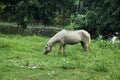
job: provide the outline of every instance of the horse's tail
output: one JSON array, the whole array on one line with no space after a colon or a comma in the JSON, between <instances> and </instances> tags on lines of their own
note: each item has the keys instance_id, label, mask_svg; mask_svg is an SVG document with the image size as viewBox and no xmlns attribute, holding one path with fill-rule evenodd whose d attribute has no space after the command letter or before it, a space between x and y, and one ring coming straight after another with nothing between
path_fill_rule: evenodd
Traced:
<instances>
[{"instance_id":1,"label":"horse's tail","mask_svg":"<svg viewBox=\"0 0 120 80\"><path fill-rule=\"evenodd\" d=\"M91 38L90 33L88 39L89 37L89 44L91 42Z\"/></svg>"},{"instance_id":2,"label":"horse's tail","mask_svg":"<svg viewBox=\"0 0 120 80\"><path fill-rule=\"evenodd\" d=\"M90 44L91 40L91 36L87 31L88 35L88 45ZM89 51L90 50L91 50L90 46L88 46Z\"/></svg>"}]
</instances>

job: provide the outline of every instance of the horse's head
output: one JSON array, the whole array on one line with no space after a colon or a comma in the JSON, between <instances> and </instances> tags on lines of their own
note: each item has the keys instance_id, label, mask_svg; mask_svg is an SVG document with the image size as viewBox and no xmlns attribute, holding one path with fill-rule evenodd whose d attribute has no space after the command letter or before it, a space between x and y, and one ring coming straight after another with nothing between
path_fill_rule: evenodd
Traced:
<instances>
[{"instance_id":1,"label":"horse's head","mask_svg":"<svg viewBox=\"0 0 120 80\"><path fill-rule=\"evenodd\" d=\"M47 55L51 50L52 48L53 47L49 44L48 43L45 47L45 49L43 53Z\"/></svg>"}]
</instances>

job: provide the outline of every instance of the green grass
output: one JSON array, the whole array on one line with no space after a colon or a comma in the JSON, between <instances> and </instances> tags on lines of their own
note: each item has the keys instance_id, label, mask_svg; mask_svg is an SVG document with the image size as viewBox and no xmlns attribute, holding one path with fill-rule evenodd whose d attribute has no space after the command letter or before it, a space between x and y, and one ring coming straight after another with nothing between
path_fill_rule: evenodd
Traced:
<instances>
[{"instance_id":1,"label":"green grass","mask_svg":"<svg viewBox=\"0 0 120 80\"><path fill-rule=\"evenodd\" d=\"M120 80L120 43L118 43L112 44L111 42L100 40L92 40L91 44L90 45L91 50L88 52L84 52L80 44L75 45L71 46L66 46L66 55L63 54L57 55L58 45L54 46L52 51L47 55L45 55L42 53L44 49L44 47L49 38L48 37L38 36L34 35L30 36L4 34L0 34L0 80Z\"/></svg>"}]
</instances>

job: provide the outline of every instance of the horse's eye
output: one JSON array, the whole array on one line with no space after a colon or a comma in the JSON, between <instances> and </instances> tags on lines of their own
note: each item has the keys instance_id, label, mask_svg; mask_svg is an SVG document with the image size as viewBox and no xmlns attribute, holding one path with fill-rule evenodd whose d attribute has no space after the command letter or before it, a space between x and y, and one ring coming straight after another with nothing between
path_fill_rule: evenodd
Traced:
<instances>
[{"instance_id":1,"label":"horse's eye","mask_svg":"<svg viewBox=\"0 0 120 80\"><path fill-rule=\"evenodd\" d=\"M44 47L47 48L47 46Z\"/></svg>"}]
</instances>

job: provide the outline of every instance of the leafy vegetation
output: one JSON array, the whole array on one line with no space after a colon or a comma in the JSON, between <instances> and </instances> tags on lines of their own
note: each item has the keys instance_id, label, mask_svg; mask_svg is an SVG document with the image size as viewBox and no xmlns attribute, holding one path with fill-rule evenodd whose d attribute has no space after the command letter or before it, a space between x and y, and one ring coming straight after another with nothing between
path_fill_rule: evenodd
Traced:
<instances>
[{"instance_id":1,"label":"leafy vegetation","mask_svg":"<svg viewBox=\"0 0 120 80\"><path fill-rule=\"evenodd\" d=\"M54 26L52 25L58 26L62 28L67 26L68 29L68 27L76 29L85 29L90 32L93 38L97 38L99 35L114 34L115 32L119 32L120 34L120 5L119 7L120 1L118 0L83 0L64 0L57 1L59 0L45 0L47 1L41 0L12 0L14 1L6 0L1 0L0 3L0 20L3 21L12 22L16 23L15 22L19 25L21 25L22 28L25 29L29 26L28 25L38 24ZM97 34L94 34L95 33Z\"/></svg>"},{"instance_id":2,"label":"leafy vegetation","mask_svg":"<svg viewBox=\"0 0 120 80\"><path fill-rule=\"evenodd\" d=\"M77 8L76 9L76 5L74 5L74 2L76 1L70 0L59 1L57 0L45 0L47 1L41 0L15 0L11 1L7 0L1 0L0 3L1 4L0 9L0 16L1 14L0 18L4 21L4 20L17 22L23 29L26 29L28 24L38 23L42 23L46 25L50 24L50 23L54 24L55 20L57 21L59 19L61 21L63 21L65 17L69 17Z\"/></svg>"},{"instance_id":3,"label":"leafy vegetation","mask_svg":"<svg viewBox=\"0 0 120 80\"><path fill-rule=\"evenodd\" d=\"M0 31L4 33L13 33L15 34L4 34L0 33L0 80L54 80L109 80L120 80L120 54L119 56L120 50L120 42L115 43L113 44L112 42L103 40L102 39L99 35L103 35L112 34L115 32L119 32L120 34L120 5L119 7L120 1L118 0L63 0L26 0L0 0L0 25L2 25L2 27L0 27ZM56 53L58 49L58 45L56 45L53 49L47 56L42 53L43 50L45 45L49 38L44 36L33 35L31 31L26 29L29 25L34 25L32 24L49 25L54 25L62 27L60 28L67 27L65 28L84 29L91 33L92 38L96 38L99 36L99 38L95 40L92 40L90 46L90 51L88 52L84 52L82 48L79 44L71 46L67 46L66 53L67 54L63 54L57 55ZM16 25L16 24L23 28L14 27L11 26ZM3 26L8 25L9 24L8 30ZM17 34L14 33L22 33L23 35ZM30 34L31 35L26 35L24 34ZM13 27L15 30L14 32Z\"/></svg>"},{"instance_id":4,"label":"leafy vegetation","mask_svg":"<svg viewBox=\"0 0 120 80\"><path fill-rule=\"evenodd\" d=\"M80 2L80 10L81 10L80 14L76 14L78 15L74 17L76 19L77 17L77 23L76 21L72 21L75 23L75 28L80 29L82 28L88 30L93 36L95 38L99 36L99 34L103 35L110 34L114 34L114 32L120 32L120 13L119 15L120 11L120 5L119 7L120 1L116 0L117 1L113 0L99 0L101 1L97 0L79 0ZM79 15L84 15L84 17L82 16Z\"/></svg>"},{"instance_id":5,"label":"leafy vegetation","mask_svg":"<svg viewBox=\"0 0 120 80\"><path fill-rule=\"evenodd\" d=\"M52 79L59 80L106 80L119 80L120 78L120 54L119 56L120 50L120 42L114 44L109 41L99 40L92 40L90 46L90 51L88 52L84 52L82 48L79 44L71 46L67 46L66 49L66 55L62 54L58 55L56 53L58 49L58 45L56 45L53 49L48 55L44 55L42 52L44 49L44 47L49 38L47 37L32 35L33 36L28 36L5 34L0 34L0 80L44 80L42 79L49 80L54 80Z\"/></svg>"}]
</instances>

